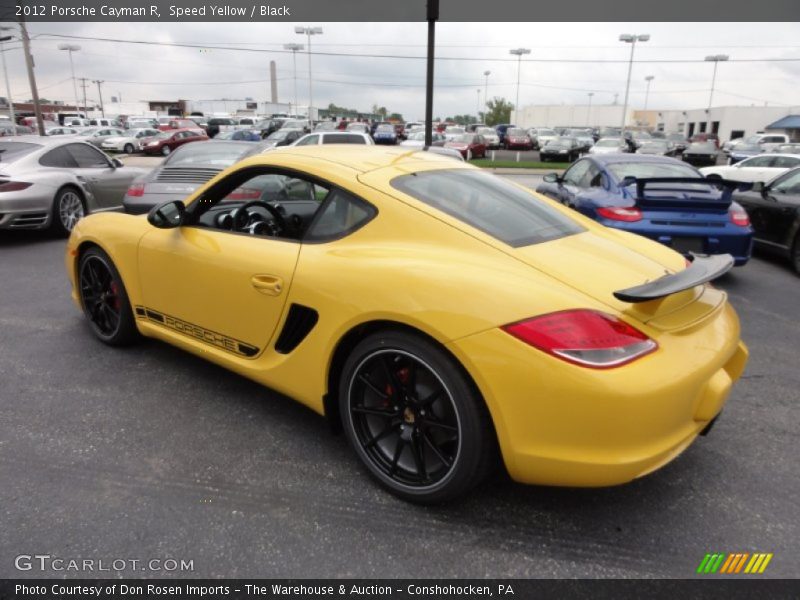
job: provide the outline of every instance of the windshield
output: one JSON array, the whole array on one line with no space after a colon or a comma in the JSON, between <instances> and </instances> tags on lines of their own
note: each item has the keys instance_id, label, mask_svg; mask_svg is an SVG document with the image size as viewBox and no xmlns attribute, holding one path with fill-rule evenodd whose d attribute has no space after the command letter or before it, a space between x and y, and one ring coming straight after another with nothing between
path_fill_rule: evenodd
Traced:
<instances>
[{"instance_id":1,"label":"windshield","mask_svg":"<svg viewBox=\"0 0 800 600\"><path fill-rule=\"evenodd\" d=\"M648 142L643 143L642 148L661 149L667 149L667 143L663 141L659 140L646 141Z\"/></svg>"},{"instance_id":2,"label":"windshield","mask_svg":"<svg viewBox=\"0 0 800 600\"><path fill-rule=\"evenodd\" d=\"M425 139L425 132L423 131L419 131L421 132L416 132L409 135L407 139L413 141L424 141Z\"/></svg>"},{"instance_id":3,"label":"windshield","mask_svg":"<svg viewBox=\"0 0 800 600\"><path fill-rule=\"evenodd\" d=\"M667 137L668 140L673 141L684 141L687 139L681 134L669 134Z\"/></svg>"},{"instance_id":4,"label":"windshield","mask_svg":"<svg viewBox=\"0 0 800 600\"><path fill-rule=\"evenodd\" d=\"M235 163L244 153L240 145L211 143L193 143L182 147L180 152L175 152L171 157L167 163L170 167L182 165L209 165L221 167L226 167Z\"/></svg>"},{"instance_id":5,"label":"windshield","mask_svg":"<svg viewBox=\"0 0 800 600\"><path fill-rule=\"evenodd\" d=\"M445 131L446 131L447 134L460 134L465 132L465 129L461 127L447 127Z\"/></svg>"},{"instance_id":6,"label":"windshield","mask_svg":"<svg viewBox=\"0 0 800 600\"><path fill-rule=\"evenodd\" d=\"M556 135L554 130L550 129L538 129L537 131L537 135L538 137L547 136L552 136Z\"/></svg>"},{"instance_id":7,"label":"windshield","mask_svg":"<svg viewBox=\"0 0 800 600\"><path fill-rule=\"evenodd\" d=\"M158 122L161 124L168 124L172 119L173 121L173 117L165 116L167 117L158 117Z\"/></svg>"},{"instance_id":8,"label":"windshield","mask_svg":"<svg viewBox=\"0 0 800 600\"><path fill-rule=\"evenodd\" d=\"M737 145L735 152L753 152L760 153L762 149L761 145L755 144L742 143Z\"/></svg>"},{"instance_id":9,"label":"windshield","mask_svg":"<svg viewBox=\"0 0 800 600\"><path fill-rule=\"evenodd\" d=\"M695 151L712 153L716 153L716 148L713 142L695 142L690 145L689 150L691 151Z\"/></svg>"},{"instance_id":10,"label":"windshield","mask_svg":"<svg viewBox=\"0 0 800 600\"><path fill-rule=\"evenodd\" d=\"M482 127L477 129L477 133L481 135L488 136L492 136L496 135L496 133L493 129L486 127Z\"/></svg>"},{"instance_id":11,"label":"windshield","mask_svg":"<svg viewBox=\"0 0 800 600\"><path fill-rule=\"evenodd\" d=\"M514 128L512 129L508 129L506 133L510 136L513 137L522 137L526 135L525 131L519 128Z\"/></svg>"},{"instance_id":12,"label":"windshield","mask_svg":"<svg viewBox=\"0 0 800 600\"><path fill-rule=\"evenodd\" d=\"M551 140L546 143L546 146L565 146L569 144L568 140L559 138L558 138Z\"/></svg>"},{"instance_id":13,"label":"windshield","mask_svg":"<svg viewBox=\"0 0 800 600\"><path fill-rule=\"evenodd\" d=\"M268 140L282 140L286 138L288 134L288 130L279 130L274 132L267 137Z\"/></svg>"},{"instance_id":14,"label":"windshield","mask_svg":"<svg viewBox=\"0 0 800 600\"><path fill-rule=\"evenodd\" d=\"M0 142L0 163L11 163L43 147L40 145L31 143L15 142Z\"/></svg>"},{"instance_id":15,"label":"windshield","mask_svg":"<svg viewBox=\"0 0 800 600\"><path fill-rule=\"evenodd\" d=\"M454 142L461 143L471 144L474 140L474 135L472 134L464 134L460 136L459 136L453 140Z\"/></svg>"},{"instance_id":16,"label":"windshield","mask_svg":"<svg viewBox=\"0 0 800 600\"><path fill-rule=\"evenodd\" d=\"M93 129L88 129L83 131L78 134L79 136L88 137L93 135L99 130Z\"/></svg>"},{"instance_id":17,"label":"windshield","mask_svg":"<svg viewBox=\"0 0 800 600\"><path fill-rule=\"evenodd\" d=\"M600 139L594 146L601 147L618 147L622 145L621 140L607 139Z\"/></svg>"},{"instance_id":18,"label":"windshield","mask_svg":"<svg viewBox=\"0 0 800 600\"><path fill-rule=\"evenodd\" d=\"M679 163L643 162L639 163L631 162L609 163L608 168L615 177L621 182L625 177L648 178L672 177L693 178L702 179L702 176L697 171L690 167Z\"/></svg>"},{"instance_id":19,"label":"windshield","mask_svg":"<svg viewBox=\"0 0 800 600\"><path fill-rule=\"evenodd\" d=\"M394 126L386 124L381 124L383 125L379 125L376 129L376 132L391 132L393 133L395 131Z\"/></svg>"},{"instance_id":20,"label":"windshield","mask_svg":"<svg viewBox=\"0 0 800 600\"><path fill-rule=\"evenodd\" d=\"M556 239L583 231L582 227L565 215L541 201L531 192L526 191L503 179L480 170L446 169L420 172L399 176L390 182L393 187L424 203L457 219L513 247L525 246Z\"/></svg>"}]
</instances>

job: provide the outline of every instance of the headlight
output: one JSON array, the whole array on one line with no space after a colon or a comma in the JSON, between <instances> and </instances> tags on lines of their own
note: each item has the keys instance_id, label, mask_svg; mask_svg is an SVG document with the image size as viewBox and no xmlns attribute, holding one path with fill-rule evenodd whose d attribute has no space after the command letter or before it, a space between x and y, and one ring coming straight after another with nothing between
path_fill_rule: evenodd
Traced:
<instances>
[{"instance_id":1,"label":"headlight","mask_svg":"<svg viewBox=\"0 0 800 600\"><path fill-rule=\"evenodd\" d=\"M146 145L150 146L156 146L160 143L158 142L151 142Z\"/></svg>"}]
</instances>

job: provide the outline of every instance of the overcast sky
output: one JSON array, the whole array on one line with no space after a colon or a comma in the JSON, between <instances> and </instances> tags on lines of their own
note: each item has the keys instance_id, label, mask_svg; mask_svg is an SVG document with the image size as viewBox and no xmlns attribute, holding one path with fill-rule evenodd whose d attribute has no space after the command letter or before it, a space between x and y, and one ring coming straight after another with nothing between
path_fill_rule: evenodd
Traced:
<instances>
[{"instance_id":1,"label":"overcast sky","mask_svg":"<svg viewBox=\"0 0 800 600\"><path fill-rule=\"evenodd\" d=\"M635 60L701 60L708 54L728 54L733 59L796 58L796 62L720 62L715 88L714 105L800 105L800 23L729 23L713 24L669 23L438 23L437 51L434 117L475 112L484 99L484 71L489 70L488 97L500 96L515 102L517 65L508 51L519 46L533 50L525 59L596 60L628 60L630 45L618 41L619 33L650 33L650 42L637 44ZM294 24L254 23L34 23L29 25L41 97L72 102L73 94L67 53L56 48L61 40L42 34L53 34L206 45L203 49L71 39L83 48L74 55L76 76L104 80L104 99L121 94L123 100L252 98L263 102L267 92L270 59L277 62L279 102L293 101L292 53L243 51L249 50L282 50L285 43L306 43L306 37L294 33ZM425 61L420 59L312 55L315 106L325 107L330 103L366 111L375 104L403 114L407 120L424 117ZM594 105L623 102L628 63L522 62L519 104L586 104L591 90ZM313 38L313 51L343 54L425 56L426 23L297 23L322 26L325 34ZM712 63L633 63L630 104L636 109L644 106L647 75L653 76L648 105L654 109L706 107L712 75ZM7 56L14 100L31 98L19 43L11 43ZM301 106L308 102L308 57L297 53L298 99ZM88 98L97 99L95 86L89 89ZM215 48L222 45L236 47L240 51ZM448 60L444 57L476 60Z\"/></svg>"}]
</instances>

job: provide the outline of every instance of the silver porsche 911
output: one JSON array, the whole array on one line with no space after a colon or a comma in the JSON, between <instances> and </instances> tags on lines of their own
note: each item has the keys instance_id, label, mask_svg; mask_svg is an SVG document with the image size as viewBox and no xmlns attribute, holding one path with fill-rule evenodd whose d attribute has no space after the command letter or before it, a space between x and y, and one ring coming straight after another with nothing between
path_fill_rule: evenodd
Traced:
<instances>
[{"instance_id":1,"label":"silver porsche 911","mask_svg":"<svg viewBox=\"0 0 800 600\"><path fill-rule=\"evenodd\" d=\"M120 161L109 157L91 144L72 137L21 136L11 139L0 139L0 229L50 229L57 234L68 235L78 220L90 212L121 209L124 195L131 181L144 173L143 169L124 167Z\"/></svg>"}]
</instances>

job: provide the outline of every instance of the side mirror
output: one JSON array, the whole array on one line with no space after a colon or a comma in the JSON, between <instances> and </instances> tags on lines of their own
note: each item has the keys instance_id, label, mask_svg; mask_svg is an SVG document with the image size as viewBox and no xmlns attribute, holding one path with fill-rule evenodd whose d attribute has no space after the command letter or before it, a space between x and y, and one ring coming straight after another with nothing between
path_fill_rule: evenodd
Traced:
<instances>
[{"instance_id":1,"label":"side mirror","mask_svg":"<svg viewBox=\"0 0 800 600\"><path fill-rule=\"evenodd\" d=\"M155 206L149 211L147 219L150 224L157 228L163 229L167 229L179 227L183 222L185 215L185 206L183 202L179 200L173 200Z\"/></svg>"},{"instance_id":2,"label":"side mirror","mask_svg":"<svg viewBox=\"0 0 800 600\"><path fill-rule=\"evenodd\" d=\"M557 173L548 173L550 174L546 174L543 178L543 181L549 183L560 183L561 179Z\"/></svg>"},{"instance_id":3,"label":"side mirror","mask_svg":"<svg viewBox=\"0 0 800 600\"><path fill-rule=\"evenodd\" d=\"M115 158L114 157L111 161L112 166L115 168L120 168L124 167L124 163L122 163L119 159Z\"/></svg>"},{"instance_id":4,"label":"side mirror","mask_svg":"<svg viewBox=\"0 0 800 600\"><path fill-rule=\"evenodd\" d=\"M760 181L757 181L752 184L750 191L762 194L763 195L768 189L765 183Z\"/></svg>"}]
</instances>

